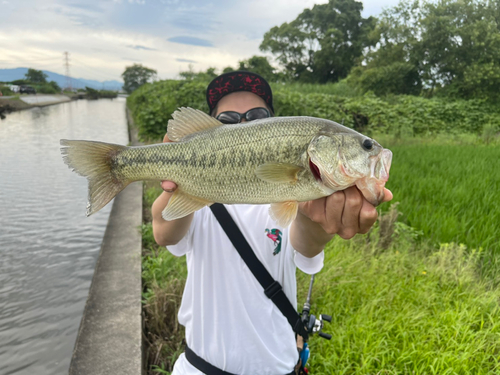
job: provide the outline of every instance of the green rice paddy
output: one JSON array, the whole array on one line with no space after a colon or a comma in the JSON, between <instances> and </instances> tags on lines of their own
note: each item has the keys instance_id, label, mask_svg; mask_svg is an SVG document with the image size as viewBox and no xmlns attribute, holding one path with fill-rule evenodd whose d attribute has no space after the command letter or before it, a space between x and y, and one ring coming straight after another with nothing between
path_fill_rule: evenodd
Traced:
<instances>
[{"instance_id":1,"label":"green rice paddy","mask_svg":"<svg viewBox=\"0 0 500 375\"><path fill-rule=\"evenodd\" d=\"M387 185L394 193L394 202L400 202L399 210L403 213L402 219L405 223L424 232L425 237L438 242L456 242L465 244L471 248L482 248L500 253L500 145L464 144L441 144L433 142L421 142L410 144L399 142L388 147L394 152L393 161L390 173L390 179Z\"/></svg>"}]
</instances>

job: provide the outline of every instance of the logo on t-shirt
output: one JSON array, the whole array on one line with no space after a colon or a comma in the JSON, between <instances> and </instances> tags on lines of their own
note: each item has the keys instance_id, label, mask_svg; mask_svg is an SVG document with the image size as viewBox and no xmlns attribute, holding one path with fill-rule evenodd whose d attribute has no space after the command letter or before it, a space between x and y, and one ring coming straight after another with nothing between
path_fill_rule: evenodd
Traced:
<instances>
[{"instance_id":1,"label":"logo on t-shirt","mask_svg":"<svg viewBox=\"0 0 500 375\"><path fill-rule=\"evenodd\" d=\"M277 255L281 250L281 236L282 232L278 229L274 228L270 230L266 228L265 231L266 232L266 236L270 238L273 242L275 246L274 250L273 255Z\"/></svg>"}]
</instances>

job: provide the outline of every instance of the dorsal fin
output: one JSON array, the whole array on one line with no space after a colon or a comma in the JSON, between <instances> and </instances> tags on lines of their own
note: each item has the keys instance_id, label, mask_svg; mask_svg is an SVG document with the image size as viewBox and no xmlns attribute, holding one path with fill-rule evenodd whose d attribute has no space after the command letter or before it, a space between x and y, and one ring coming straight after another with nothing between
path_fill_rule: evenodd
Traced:
<instances>
[{"instance_id":1,"label":"dorsal fin","mask_svg":"<svg viewBox=\"0 0 500 375\"><path fill-rule=\"evenodd\" d=\"M174 118L168 121L167 134L168 138L172 141L179 141L186 136L190 134L222 125L220 121L199 110L187 107L181 107L171 115Z\"/></svg>"}]
</instances>

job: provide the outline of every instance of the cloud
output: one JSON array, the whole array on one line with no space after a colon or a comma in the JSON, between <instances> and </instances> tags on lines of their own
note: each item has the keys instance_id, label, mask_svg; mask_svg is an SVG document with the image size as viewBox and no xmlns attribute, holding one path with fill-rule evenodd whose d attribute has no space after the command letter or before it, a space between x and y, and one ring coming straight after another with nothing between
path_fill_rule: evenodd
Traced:
<instances>
[{"instance_id":1,"label":"cloud","mask_svg":"<svg viewBox=\"0 0 500 375\"><path fill-rule=\"evenodd\" d=\"M150 68L157 70L160 78L174 78L190 64L195 64L197 70L204 70L214 66L219 72L227 66L238 67L238 62L254 55L264 55L259 49L264 34L271 28L293 20L305 9L328 0L222 0L43 0L0 0L2 25L0 29L0 68L12 68L26 66L64 74L63 51L70 52L71 75L99 80L119 78L126 65L138 61ZM378 14L383 6L393 5L400 0L362 0L365 8L363 15Z\"/></svg>"},{"instance_id":2,"label":"cloud","mask_svg":"<svg viewBox=\"0 0 500 375\"><path fill-rule=\"evenodd\" d=\"M186 36L177 36L179 37L174 37L167 39L167 40L171 42L190 45L208 47L213 47L213 44L209 41L207 40L194 37Z\"/></svg>"},{"instance_id":3,"label":"cloud","mask_svg":"<svg viewBox=\"0 0 500 375\"><path fill-rule=\"evenodd\" d=\"M147 47L140 45L127 45L128 48L139 50L156 51L158 50L156 49Z\"/></svg>"},{"instance_id":4,"label":"cloud","mask_svg":"<svg viewBox=\"0 0 500 375\"><path fill-rule=\"evenodd\" d=\"M176 61L181 62L193 63L197 63L197 61L188 59L181 58L177 58Z\"/></svg>"},{"instance_id":5,"label":"cloud","mask_svg":"<svg viewBox=\"0 0 500 375\"><path fill-rule=\"evenodd\" d=\"M80 10L94 12L98 13L102 12L103 9L97 3L96 5L85 3L66 3L65 5L68 7L73 8L82 9Z\"/></svg>"}]
</instances>

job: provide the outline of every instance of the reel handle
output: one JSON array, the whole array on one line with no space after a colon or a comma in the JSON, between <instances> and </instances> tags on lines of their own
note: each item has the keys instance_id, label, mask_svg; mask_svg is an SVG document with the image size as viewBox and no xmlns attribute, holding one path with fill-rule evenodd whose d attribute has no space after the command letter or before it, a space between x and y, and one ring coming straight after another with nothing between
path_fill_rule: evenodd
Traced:
<instances>
[{"instance_id":1,"label":"reel handle","mask_svg":"<svg viewBox=\"0 0 500 375\"><path fill-rule=\"evenodd\" d=\"M322 332L319 332L318 335L323 338L329 340L331 340L332 336L332 335Z\"/></svg>"},{"instance_id":2,"label":"reel handle","mask_svg":"<svg viewBox=\"0 0 500 375\"><path fill-rule=\"evenodd\" d=\"M321 316L322 320L326 321L330 323L331 323L332 319L332 316L325 314L321 314Z\"/></svg>"}]
</instances>

